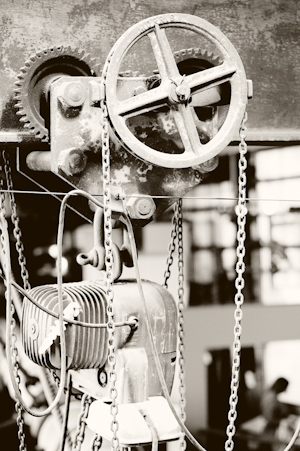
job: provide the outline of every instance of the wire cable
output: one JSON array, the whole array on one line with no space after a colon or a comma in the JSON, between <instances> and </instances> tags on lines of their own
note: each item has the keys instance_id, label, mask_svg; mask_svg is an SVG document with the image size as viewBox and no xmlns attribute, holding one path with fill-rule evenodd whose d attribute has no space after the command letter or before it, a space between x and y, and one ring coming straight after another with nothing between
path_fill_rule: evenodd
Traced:
<instances>
[{"instance_id":1,"label":"wire cable","mask_svg":"<svg viewBox=\"0 0 300 451\"><path fill-rule=\"evenodd\" d=\"M291 450L291 449L295 443L299 435L300 431L300 417L298 423L298 424L292 437L290 441L286 447L285 447L283 451L287 451Z\"/></svg>"},{"instance_id":2,"label":"wire cable","mask_svg":"<svg viewBox=\"0 0 300 451\"><path fill-rule=\"evenodd\" d=\"M15 190L1 189L0 192L7 193L23 194L36 195L47 195L66 196L71 192L42 191L30 190ZM225 197L221 197L193 196L184 195L183 200L200 200L223 201L238 201L238 197L230 196ZM247 197L244 199L248 202L289 202L287 203L296 202L300 202L300 198L295 199L279 198L263 198ZM173 195L159 195L151 194L151 197L157 199L169 199L174 201L178 200L178 196ZM143 194L134 193L129 195L125 195L125 198L142 198L146 196ZM89 195L96 201L96 197L103 197L103 194L93 193ZM80 192L80 190L72 190L73 193L77 191ZM102 202L97 201L96 205Z\"/></svg>"},{"instance_id":3,"label":"wire cable","mask_svg":"<svg viewBox=\"0 0 300 451\"><path fill-rule=\"evenodd\" d=\"M13 286L21 293L32 303L38 308L49 315L59 320L59 314L56 313L42 305L28 293L28 291L21 287L17 282L12 279L10 284ZM69 319L63 316L63 321L67 323L79 326L90 328L106 328L108 323L90 323L82 321ZM115 325L117 327L129 326L130 327L136 327L136 321L125 321L121 322L116 322ZM6 283L6 277L2 274L0 276Z\"/></svg>"}]
</instances>

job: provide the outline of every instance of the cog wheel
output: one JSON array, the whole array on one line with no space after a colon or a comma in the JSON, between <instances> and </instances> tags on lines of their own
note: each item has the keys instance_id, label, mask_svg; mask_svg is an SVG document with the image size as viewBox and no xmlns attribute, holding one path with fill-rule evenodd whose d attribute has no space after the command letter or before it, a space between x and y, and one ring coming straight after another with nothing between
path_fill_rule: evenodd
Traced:
<instances>
[{"instance_id":1,"label":"cog wheel","mask_svg":"<svg viewBox=\"0 0 300 451\"><path fill-rule=\"evenodd\" d=\"M33 55L27 60L17 76L18 80L15 83L15 93L14 100L16 101L15 106L18 110L16 114L20 116L20 121L24 123L24 127L28 128L38 138L45 142L49 142L49 92L51 83L57 78L61 76L95 76L100 72L100 68L93 58L88 54L81 50L75 49L69 46L59 46L46 49Z\"/></svg>"},{"instance_id":2,"label":"cog wheel","mask_svg":"<svg viewBox=\"0 0 300 451\"><path fill-rule=\"evenodd\" d=\"M182 67L189 68L188 72L192 73L199 69L199 67L203 66L203 69L222 64L222 59L216 55L212 52L207 50L203 50L199 48L190 48L188 49L183 49L174 53L174 57L176 62ZM185 62L185 64L182 63Z\"/></svg>"}]
</instances>

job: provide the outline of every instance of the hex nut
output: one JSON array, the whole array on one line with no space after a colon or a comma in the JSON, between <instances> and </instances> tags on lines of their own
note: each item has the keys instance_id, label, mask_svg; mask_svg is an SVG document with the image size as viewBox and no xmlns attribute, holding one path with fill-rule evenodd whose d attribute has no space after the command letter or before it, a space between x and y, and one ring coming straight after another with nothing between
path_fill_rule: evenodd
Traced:
<instances>
[{"instance_id":1,"label":"hex nut","mask_svg":"<svg viewBox=\"0 0 300 451\"><path fill-rule=\"evenodd\" d=\"M83 151L75 148L69 148L71 149L66 149L60 152L58 163L58 168L62 170L66 175L73 175L81 173L85 169L87 162L87 157Z\"/></svg>"},{"instance_id":2,"label":"hex nut","mask_svg":"<svg viewBox=\"0 0 300 451\"><path fill-rule=\"evenodd\" d=\"M130 197L127 202L126 205L128 212L129 216L133 219L148 219L153 216L154 212L155 212L156 208L155 204L153 200L150 196L145 196L143 197Z\"/></svg>"}]
</instances>

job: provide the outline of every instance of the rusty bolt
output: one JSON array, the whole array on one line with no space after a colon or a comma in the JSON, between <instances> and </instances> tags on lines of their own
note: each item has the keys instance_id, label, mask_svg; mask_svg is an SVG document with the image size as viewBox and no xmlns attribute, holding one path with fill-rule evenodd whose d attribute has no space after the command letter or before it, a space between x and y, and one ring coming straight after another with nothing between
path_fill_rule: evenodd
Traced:
<instances>
[{"instance_id":1,"label":"rusty bolt","mask_svg":"<svg viewBox=\"0 0 300 451\"><path fill-rule=\"evenodd\" d=\"M149 219L154 213L156 208L155 204L153 200L150 196L146 196L144 197L139 197L137 198L131 197L126 204L126 206L128 210L129 216L133 219Z\"/></svg>"},{"instance_id":2,"label":"rusty bolt","mask_svg":"<svg viewBox=\"0 0 300 451\"><path fill-rule=\"evenodd\" d=\"M70 148L60 152L58 163L58 167L67 175L73 175L81 173L85 169L87 162L87 157L83 151L75 148Z\"/></svg>"},{"instance_id":3,"label":"rusty bolt","mask_svg":"<svg viewBox=\"0 0 300 451\"><path fill-rule=\"evenodd\" d=\"M78 82L73 82L68 84L64 90L64 96L63 94L64 99L70 107L76 107L81 106L84 102L86 98L86 93L82 84Z\"/></svg>"}]
</instances>

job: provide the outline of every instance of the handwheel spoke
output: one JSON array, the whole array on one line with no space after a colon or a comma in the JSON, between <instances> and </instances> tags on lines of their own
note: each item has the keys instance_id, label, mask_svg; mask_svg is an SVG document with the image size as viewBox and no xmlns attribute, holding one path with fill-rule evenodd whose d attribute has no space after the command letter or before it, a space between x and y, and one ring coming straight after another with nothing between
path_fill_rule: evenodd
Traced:
<instances>
[{"instance_id":1,"label":"handwheel spoke","mask_svg":"<svg viewBox=\"0 0 300 451\"><path fill-rule=\"evenodd\" d=\"M180 75L173 53L168 40L164 29L160 28L157 23L155 26L155 32L151 32L148 34L152 47L153 51L158 67L162 79L162 83L165 80L172 80L176 78L180 77Z\"/></svg>"},{"instance_id":2,"label":"handwheel spoke","mask_svg":"<svg viewBox=\"0 0 300 451\"><path fill-rule=\"evenodd\" d=\"M202 145L199 137L194 118L192 108L187 105L181 104L176 107L177 108L172 110L173 112L175 122L182 141L183 145L185 149L185 154L190 154L196 156L200 155L200 149Z\"/></svg>"},{"instance_id":3,"label":"handwheel spoke","mask_svg":"<svg viewBox=\"0 0 300 451\"><path fill-rule=\"evenodd\" d=\"M128 117L136 116L153 110L158 108L167 102L168 94L168 90L165 85L161 84L160 86L156 88L149 91L144 92L138 95L119 102L116 111L119 116Z\"/></svg>"},{"instance_id":4,"label":"handwheel spoke","mask_svg":"<svg viewBox=\"0 0 300 451\"><path fill-rule=\"evenodd\" d=\"M187 76L185 78L186 83L188 83L192 93L197 93L201 91L215 87L230 80L236 71L236 67L231 65L225 64L223 63L222 65L213 67Z\"/></svg>"}]
</instances>

